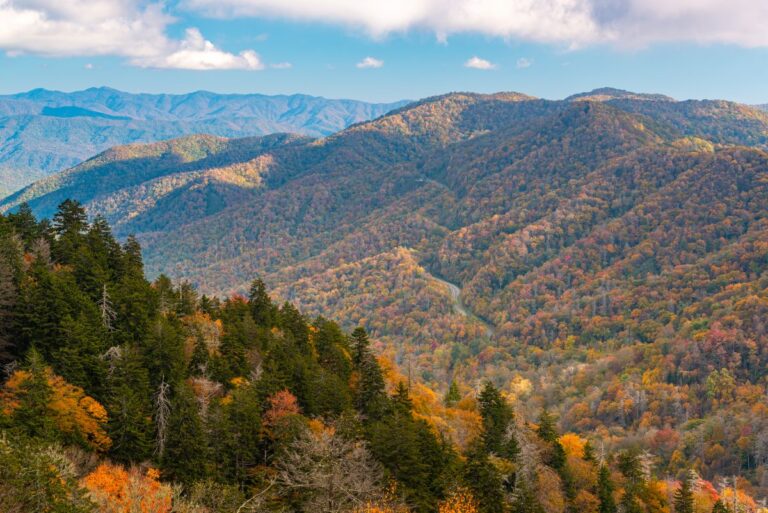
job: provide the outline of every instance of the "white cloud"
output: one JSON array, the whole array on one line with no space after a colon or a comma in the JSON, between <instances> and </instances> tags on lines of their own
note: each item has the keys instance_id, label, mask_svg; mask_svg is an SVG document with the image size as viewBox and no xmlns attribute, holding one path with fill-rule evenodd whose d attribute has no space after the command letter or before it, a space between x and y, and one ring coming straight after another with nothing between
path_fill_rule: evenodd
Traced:
<instances>
[{"instance_id":1,"label":"white cloud","mask_svg":"<svg viewBox=\"0 0 768 513\"><path fill-rule=\"evenodd\" d=\"M94 69L94 65L91 63L87 63L84 65L84 69L89 70L90 70Z\"/></svg>"},{"instance_id":2,"label":"white cloud","mask_svg":"<svg viewBox=\"0 0 768 513\"><path fill-rule=\"evenodd\" d=\"M356 67L360 69L375 68L379 68L383 67L384 63L383 61L369 56L356 64Z\"/></svg>"},{"instance_id":3,"label":"white cloud","mask_svg":"<svg viewBox=\"0 0 768 513\"><path fill-rule=\"evenodd\" d=\"M474 56L467 60L464 64L465 67L470 68L482 70L491 70L496 69L496 65L489 61L478 57Z\"/></svg>"},{"instance_id":4,"label":"white cloud","mask_svg":"<svg viewBox=\"0 0 768 513\"><path fill-rule=\"evenodd\" d=\"M270 68L275 69L281 69L279 70L286 69L291 69L292 67L292 63L288 62L282 62L278 63L270 64Z\"/></svg>"},{"instance_id":5,"label":"white cloud","mask_svg":"<svg viewBox=\"0 0 768 513\"><path fill-rule=\"evenodd\" d=\"M205 40L199 30L192 28L186 30L186 38L179 42L173 51L155 56L133 58L130 62L136 66L172 69L201 70L230 70L234 69L255 70L261 70L265 67L257 53L251 50L243 51L237 55L223 51L217 48L209 41Z\"/></svg>"},{"instance_id":6,"label":"white cloud","mask_svg":"<svg viewBox=\"0 0 768 513\"><path fill-rule=\"evenodd\" d=\"M533 65L533 60L523 57L520 58L516 60L516 67L519 69L524 69L529 67Z\"/></svg>"},{"instance_id":7,"label":"white cloud","mask_svg":"<svg viewBox=\"0 0 768 513\"><path fill-rule=\"evenodd\" d=\"M96 56L109 55L125 57L131 64L147 67L163 67L181 69L260 69L264 66L255 52L248 50L236 55L217 48L195 29L188 29L184 40L176 40L166 36L166 27L175 20L164 11L162 5L141 0L0 0L0 48L10 55L34 54L52 57L69 56Z\"/></svg>"},{"instance_id":8,"label":"white cloud","mask_svg":"<svg viewBox=\"0 0 768 513\"><path fill-rule=\"evenodd\" d=\"M433 31L441 40L454 33L469 32L548 43L556 43L574 47L598 43L607 43L622 47L635 47L662 42L722 43L753 47L768 46L768 3L764 0L391 0L384 2L353 0L182 0L183 7L216 16L245 16L281 18L337 24L359 28L376 37L416 29Z\"/></svg>"}]
</instances>

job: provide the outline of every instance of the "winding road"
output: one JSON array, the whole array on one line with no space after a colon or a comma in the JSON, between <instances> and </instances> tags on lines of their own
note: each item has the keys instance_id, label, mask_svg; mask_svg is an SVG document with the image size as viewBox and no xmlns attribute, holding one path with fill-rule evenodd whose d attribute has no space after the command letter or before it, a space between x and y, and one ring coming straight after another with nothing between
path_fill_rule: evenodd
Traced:
<instances>
[{"instance_id":1,"label":"winding road","mask_svg":"<svg viewBox=\"0 0 768 513\"><path fill-rule=\"evenodd\" d=\"M486 336L489 338L493 337L495 330L491 325L466 308L461 298L461 289L455 284L449 282L436 276L432 275L435 280L448 288L453 304L454 311L460 315L474 320L483 325L486 331Z\"/></svg>"}]
</instances>

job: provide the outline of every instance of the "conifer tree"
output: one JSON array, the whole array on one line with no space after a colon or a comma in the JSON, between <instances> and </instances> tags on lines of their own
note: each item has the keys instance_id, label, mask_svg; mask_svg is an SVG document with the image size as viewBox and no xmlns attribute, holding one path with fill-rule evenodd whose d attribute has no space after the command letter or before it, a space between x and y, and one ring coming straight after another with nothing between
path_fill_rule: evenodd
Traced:
<instances>
[{"instance_id":1,"label":"conifer tree","mask_svg":"<svg viewBox=\"0 0 768 513\"><path fill-rule=\"evenodd\" d=\"M384 379L380 368L373 353L370 348L370 342L364 328L358 326L351 335L352 345L352 361L358 374L358 380L355 398L355 405L358 410L368 416L376 416L382 413L386 397ZM404 395L407 399L407 390Z\"/></svg>"},{"instance_id":2,"label":"conifer tree","mask_svg":"<svg viewBox=\"0 0 768 513\"><path fill-rule=\"evenodd\" d=\"M458 386L455 380L452 380L444 398L444 403L448 406L452 406L458 402L461 398Z\"/></svg>"},{"instance_id":3,"label":"conifer tree","mask_svg":"<svg viewBox=\"0 0 768 513\"><path fill-rule=\"evenodd\" d=\"M675 492L673 502L675 513L693 513L694 509L694 501L690 476L686 475L680 484L680 486Z\"/></svg>"},{"instance_id":4,"label":"conifer tree","mask_svg":"<svg viewBox=\"0 0 768 513\"><path fill-rule=\"evenodd\" d=\"M597 490L597 495L599 502L599 513L617 513L617 508L613 494L614 492L614 486L610 474L610 470L605 464L601 464L598 471Z\"/></svg>"},{"instance_id":5,"label":"conifer tree","mask_svg":"<svg viewBox=\"0 0 768 513\"><path fill-rule=\"evenodd\" d=\"M167 476L182 483L189 484L206 477L208 468L208 452L207 441L194 396L187 386L183 384L179 384L174 392L168 421L167 438L164 451L161 460L161 467Z\"/></svg>"},{"instance_id":6,"label":"conifer tree","mask_svg":"<svg viewBox=\"0 0 768 513\"><path fill-rule=\"evenodd\" d=\"M265 284L262 280L257 278L251 284L249 295L249 303L252 317L257 324L264 327L270 328L276 324L277 310L268 293Z\"/></svg>"},{"instance_id":7,"label":"conifer tree","mask_svg":"<svg viewBox=\"0 0 768 513\"><path fill-rule=\"evenodd\" d=\"M488 460L485 447L476 446L470 448L464 468L463 477L464 482L478 502L480 513L501 513L505 512L504 503L505 503L501 477L496 469Z\"/></svg>"},{"instance_id":8,"label":"conifer tree","mask_svg":"<svg viewBox=\"0 0 768 513\"><path fill-rule=\"evenodd\" d=\"M512 408L502 396L500 392L492 383L488 382L484 387L478 399L482 418L483 430L482 436L486 451L507 458L513 458L518 452L517 442L508 429L514 420L514 416Z\"/></svg>"},{"instance_id":9,"label":"conifer tree","mask_svg":"<svg viewBox=\"0 0 768 513\"><path fill-rule=\"evenodd\" d=\"M151 395L148 376L139 353L133 346L127 345L110 352L110 367L106 381L105 406L109 414L108 433L113 442L109 455L118 461L126 463L137 463L145 460L151 456L153 428L151 420L152 415L150 399Z\"/></svg>"}]
</instances>

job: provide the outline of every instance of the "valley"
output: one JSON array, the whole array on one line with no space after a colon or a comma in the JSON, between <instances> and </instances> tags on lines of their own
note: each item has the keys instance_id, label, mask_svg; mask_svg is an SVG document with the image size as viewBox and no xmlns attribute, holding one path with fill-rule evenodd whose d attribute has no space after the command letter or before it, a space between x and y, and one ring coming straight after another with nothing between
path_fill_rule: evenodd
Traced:
<instances>
[{"instance_id":1,"label":"valley","mask_svg":"<svg viewBox=\"0 0 768 513\"><path fill-rule=\"evenodd\" d=\"M763 440L768 430L755 398L765 392L768 336L762 321L768 309L768 112L726 101L676 101L668 97L602 89L556 102L515 93L481 94L455 93L421 100L320 138L288 134L235 138L194 135L158 142L114 147L74 167L32 184L0 201L0 210L52 217L67 198L81 202L91 219L100 214L121 241L133 235L143 248L142 261L150 278L210 296L239 298L251 293L254 277L262 279L277 305L289 301L309 319L330 319L349 332L363 326L387 369L407 369L408 380L424 388L420 401L433 401L424 415L456 436L465 429L433 414L440 396L470 397L490 381L510 400L521 418L536 419L543 407L557 415L559 428L621 448L637 445L654 448L657 468L675 474L693 464L704 477L744 473L755 490L763 490Z\"/></svg>"}]
</instances>

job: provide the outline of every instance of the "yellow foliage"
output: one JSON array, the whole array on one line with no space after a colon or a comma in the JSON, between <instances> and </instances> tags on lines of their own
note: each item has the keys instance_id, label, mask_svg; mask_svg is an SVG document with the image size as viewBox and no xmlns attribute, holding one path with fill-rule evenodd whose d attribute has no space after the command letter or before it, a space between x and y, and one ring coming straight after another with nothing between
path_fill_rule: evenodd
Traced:
<instances>
[{"instance_id":1,"label":"yellow foliage","mask_svg":"<svg viewBox=\"0 0 768 513\"><path fill-rule=\"evenodd\" d=\"M573 433L566 433L559 438L560 443L564 450L567 456L573 456L579 458L583 458L585 453L585 448L587 440Z\"/></svg>"},{"instance_id":2,"label":"yellow foliage","mask_svg":"<svg viewBox=\"0 0 768 513\"><path fill-rule=\"evenodd\" d=\"M95 450L106 451L111 445L111 441L104 428L108 421L107 413L103 406L94 399L86 395L83 389L67 382L61 377L53 373L47 366L44 370L45 379L51 391L51 396L47 408L59 431L65 434L79 435L90 446ZM18 370L10 377L0 395L0 404L4 414L9 415L20 406L26 393L26 383L33 378L32 374L25 370Z\"/></svg>"},{"instance_id":3,"label":"yellow foliage","mask_svg":"<svg viewBox=\"0 0 768 513\"><path fill-rule=\"evenodd\" d=\"M88 490L90 498L97 504L100 513L170 513L172 506L173 491L170 486L163 484L158 480L159 472L151 467L144 474L137 468L125 469L120 466L106 463L101 465L82 480L82 485Z\"/></svg>"}]
</instances>

